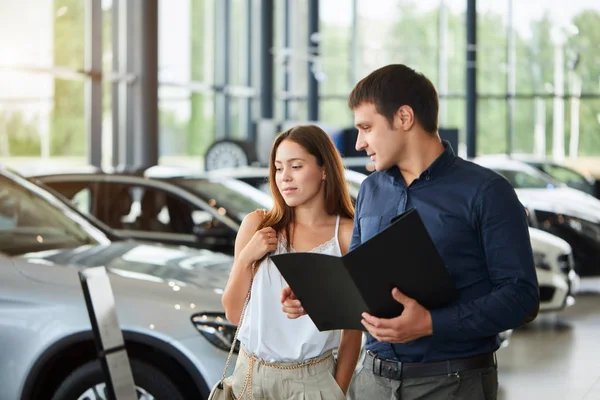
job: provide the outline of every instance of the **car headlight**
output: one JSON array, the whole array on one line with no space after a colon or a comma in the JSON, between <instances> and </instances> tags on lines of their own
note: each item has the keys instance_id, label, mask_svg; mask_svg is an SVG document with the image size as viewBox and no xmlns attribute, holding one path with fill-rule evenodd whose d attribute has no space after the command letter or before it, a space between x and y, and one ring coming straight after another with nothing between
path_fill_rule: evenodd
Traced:
<instances>
[{"instance_id":1,"label":"car headlight","mask_svg":"<svg viewBox=\"0 0 600 400\"><path fill-rule=\"evenodd\" d=\"M571 229L594 240L600 240L600 229L597 223L591 222L591 221L574 217L566 217L565 221Z\"/></svg>"},{"instance_id":2,"label":"car headlight","mask_svg":"<svg viewBox=\"0 0 600 400\"><path fill-rule=\"evenodd\" d=\"M567 221L569 226L573 229L579 232L582 232L583 230L583 226L581 222L575 219L571 218L570 217Z\"/></svg>"},{"instance_id":3,"label":"car headlight","mask_svg":"<svg viewBox=\"0 0 600 400\"><path fill-rule=\"evenodd\" d=\"M232 345L237 327L226 319L224 313L214 312L204 312L202 313L194 314L191 319L198 331L210 342L217 347L225 351L229 351ZM236 354L239 350L239 343L237 340L234 350Z\"/></svg>"},{"instance_id":4,"label":"car headlight","mask_svg":"<svg viewBox=\"0 0 600 400\"><path fill-rule=\"evenodd\" d=\"M545 270L551 270L551 268L547 261L546 256L545 254L540 252L534 251L533 253L535 266Z\"/></svg>"},{"instance_id":5,"label":"car headlight","mask_svg":"<svg viewBox=\"0 0 600 400\"><path fill-rule=\"evenodd\" d=\"M567 275L573 268L573 266L574 262L572 253L568 253L570 254L562 254L557 257L557 261L560 269L563 274Z\"/></svg>"}]
</instances>

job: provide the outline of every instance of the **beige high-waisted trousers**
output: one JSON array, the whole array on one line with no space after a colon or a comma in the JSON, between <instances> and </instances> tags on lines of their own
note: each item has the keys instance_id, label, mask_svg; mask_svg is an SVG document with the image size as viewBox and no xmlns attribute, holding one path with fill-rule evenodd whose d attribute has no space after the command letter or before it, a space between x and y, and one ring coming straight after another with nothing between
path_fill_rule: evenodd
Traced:
<instances>
[{"instance_id":1,"label":"beige high-waisted trousers","mask_svg":"<svg viewBox=\"0 0 600 400\"><path fill-rule=\"evenodd\" d=\"M337 400L346 398L335 379L336 362L332 351L327 352L320 356L300 363L273 363L267 362L249 353L245 348L241 346L233 375L233 388L234 394L238 399L271 400L275 399L288 400Z\"/></svg>"}]
</instances>

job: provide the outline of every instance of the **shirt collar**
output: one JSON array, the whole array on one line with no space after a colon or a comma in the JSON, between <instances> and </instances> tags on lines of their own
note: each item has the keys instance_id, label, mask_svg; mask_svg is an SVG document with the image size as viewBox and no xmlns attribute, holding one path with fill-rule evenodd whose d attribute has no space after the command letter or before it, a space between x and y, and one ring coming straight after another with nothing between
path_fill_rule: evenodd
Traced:
<instances>
[{"instance_id":1,"label":"shirt collar","mask_svg":"<svg viewBox=\"0 0 600 400\"><path fill-rule=\"evenodd\" d=\"M430 180L440 174L453 162L456 157L453 149L450 143L446 140L442 140L442 143L445 149L430 165L430 166L423 171L418 179ZM398 178L402 178L399 170L397 166L394 166L389 169L385 171L385 174L395 179Z\"/></svg>"}]
</instances>

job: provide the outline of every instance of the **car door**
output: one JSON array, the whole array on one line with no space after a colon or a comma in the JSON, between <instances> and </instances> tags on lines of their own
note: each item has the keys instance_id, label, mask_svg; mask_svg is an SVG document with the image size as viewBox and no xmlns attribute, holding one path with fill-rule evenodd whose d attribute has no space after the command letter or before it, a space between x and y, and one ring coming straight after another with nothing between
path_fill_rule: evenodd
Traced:
<instances>
[{"instance_id":1,"label":"car door","mask_svg":"<svg viewBox=\"0 0 600 400\"><path fill-rule=\"evenodd\" d=\"M160 182L128 182L119 180L102 182L99 187L97 199L100 219L124 237L173 244L185 245L200 248L205 248L232 254L235 241L235 232L228 226L222 223L217 216L209 210L192 203L170 190L161 187Z\"/></svg>"}]
</instances>

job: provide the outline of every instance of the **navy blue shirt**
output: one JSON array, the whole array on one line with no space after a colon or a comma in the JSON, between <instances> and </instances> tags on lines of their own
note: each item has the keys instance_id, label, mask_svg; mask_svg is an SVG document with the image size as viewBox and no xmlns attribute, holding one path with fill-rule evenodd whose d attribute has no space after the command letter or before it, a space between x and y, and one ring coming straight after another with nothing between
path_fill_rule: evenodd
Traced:
<instances>
[{"instance_id":1,"label":"navy blue shirt","mask_svg":"<svg viewBox=\"0 0 600 400\"><path fill-rule=\"evenodd\" d=\"M405 344L393 344L381 342L369 335L366 348L382 357L407 362L437 361L471 356L497 350L500 343L498 336L500 332L520 326L538 308L538 285L525 211L510 183L497 173L456 156L448 142L444 142L445 150L408 188L397 167L371 174L362 184L358 193L351 250L370 238L388 226L392 218L411 208L417 209L460 294L460 299L445 308L430 310L434 334Z\"/></svg>"}]
</instances>

